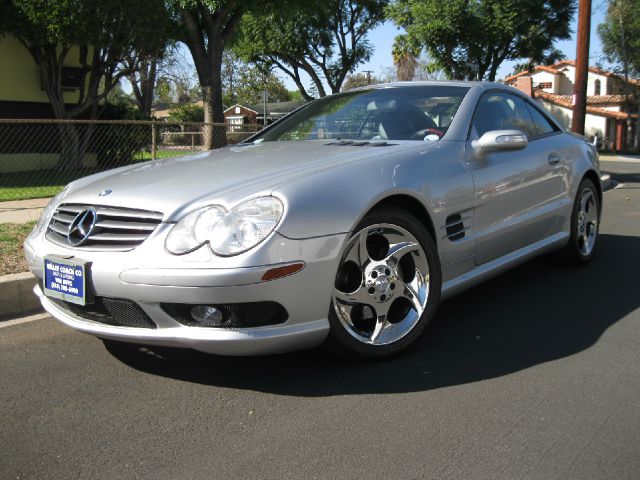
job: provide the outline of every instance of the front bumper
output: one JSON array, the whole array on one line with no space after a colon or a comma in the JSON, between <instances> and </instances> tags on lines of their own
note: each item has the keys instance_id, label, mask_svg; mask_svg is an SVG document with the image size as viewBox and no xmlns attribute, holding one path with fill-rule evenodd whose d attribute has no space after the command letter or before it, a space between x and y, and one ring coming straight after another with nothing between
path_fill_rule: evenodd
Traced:
<instances>
[{"instance_id":1,"label":"front bumper","mask_svg":"<svg viewBox=\"0 0 640 480\"><path fill-rule=\"evenodd\" d=\"M136 343L191 348L209 353L228 355L268 354L313 347L323 342L329 330L327 317L330 305L331 291L345 235L338 235L300 240L289 239L275 233L256 250L235 257L223 258L212 256L206 247L180 258L164 252L164 238L170 226L163 225L139 247L129 252L91 252L59 247L45 240L43 234L32 234L25 243L25 250L30 269L37 278L43 278L44 255L71 255L91 263L91 285L96 296L127 299L135 302L157 325L156 329L113 326L79 317L47 298L38 284L34 290L46 311L62 322L80 331L104 338ZM162 302L194 305L256 302L277 301L288 313L287 321L279 325L250 328L215 328L186 326L173 318L161 307ZM261 280L263 274L272 267L299 261L306 263L304 269L290 276L266 282Z\"/></svg>"}]
</instances>

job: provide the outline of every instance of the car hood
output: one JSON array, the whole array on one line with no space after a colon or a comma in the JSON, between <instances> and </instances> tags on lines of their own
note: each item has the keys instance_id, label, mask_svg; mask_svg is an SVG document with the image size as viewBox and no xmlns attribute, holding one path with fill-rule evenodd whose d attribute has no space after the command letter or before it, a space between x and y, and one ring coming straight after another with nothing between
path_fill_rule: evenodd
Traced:
<instances>
[{"instance_id":1,"label":"car hood","mask_svg":"<svg viewBox=\"0 0 640 480\"><path fill-rule=\"evenodd\" d=\"M188 211L210 204L219 204L228 208L248 197L263 194L268 195L279 186L314 173L349 163L415 147L417 142L398 143L390 146L367 146L329 145L327 141L273 142L236 146L169 159L148 162L90 176L73 183L64 199L64 203L76 203L137 208L162 212L166 221L175 221ZM107 195L98 195L111 190Z\"/></svg>"}]
</instances>

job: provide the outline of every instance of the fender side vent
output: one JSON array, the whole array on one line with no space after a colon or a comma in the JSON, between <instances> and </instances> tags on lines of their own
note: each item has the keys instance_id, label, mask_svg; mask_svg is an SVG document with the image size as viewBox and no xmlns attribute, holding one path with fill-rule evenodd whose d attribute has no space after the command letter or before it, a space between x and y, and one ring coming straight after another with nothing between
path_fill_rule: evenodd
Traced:
<instances>
[{"instance_id":1,"label":"fender side vent","mask_svg":"<svg viewBox=\"0 0 640 480\"><path fill-rule=\"evenodd\" d=\"M451 215L447 217L445 225L441 228L445 230L445 234L442 238L447 238L451 241L456 241L461 239L465 237L465 232L468 227L465 227L464 222L468 217L462 217L461 213L456 213Z\"/></svg>"}]
</instances>

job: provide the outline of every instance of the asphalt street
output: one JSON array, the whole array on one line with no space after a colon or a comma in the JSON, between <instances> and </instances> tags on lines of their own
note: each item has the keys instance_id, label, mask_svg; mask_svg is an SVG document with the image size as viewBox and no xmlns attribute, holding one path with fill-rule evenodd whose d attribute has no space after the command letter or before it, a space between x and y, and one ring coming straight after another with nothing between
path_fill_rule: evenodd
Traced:
<instances>
[{"instance_id":1,"label":"asphalt street","mask_svg":"<svg viewBox=\"0 0 640 480\"><path fill-rule=\"evenodd\" d=\"M620 185L605 194L604 214L597 254L590 266L574 269L537 259L442 304L437 320L415 347L395 359L371 363L341 360L319 350L263 358L222 358L183 350L122 348L76 332L50 318L22 323L0 324L0 479L92 478L97 479L301 478L640 479L640 163L607 163L602 166Z\"/></svg>"}]
</instances>

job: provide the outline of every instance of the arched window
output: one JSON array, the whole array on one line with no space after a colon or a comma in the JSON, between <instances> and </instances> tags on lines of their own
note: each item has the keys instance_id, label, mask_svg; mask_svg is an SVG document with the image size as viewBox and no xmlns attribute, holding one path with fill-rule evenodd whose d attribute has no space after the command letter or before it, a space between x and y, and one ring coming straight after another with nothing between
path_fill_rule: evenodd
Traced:
<instances>
[{"instance_id":1,"label":"arched window","mask_svg":"<svg viewBox=\"0 0 640 480\"><path fill-rule=\"evenodd\" d=\"M597 95L601 95L601 81L598 79L596 79L594 83L594 95L599 96Z\"/></svg>"}]
</instances>

